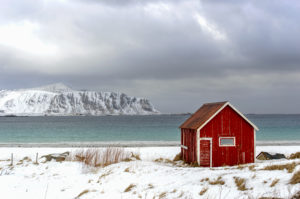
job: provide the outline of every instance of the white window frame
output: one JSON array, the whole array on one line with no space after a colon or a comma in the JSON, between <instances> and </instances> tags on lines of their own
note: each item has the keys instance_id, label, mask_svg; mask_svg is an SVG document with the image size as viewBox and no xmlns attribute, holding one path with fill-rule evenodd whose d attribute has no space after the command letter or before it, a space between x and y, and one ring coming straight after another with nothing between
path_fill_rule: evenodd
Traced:
<instances>
[{"instance_id":1,"label":"white window frame","mask_svg":"<svg viewBox=\"0 0 300 199\"><path fill-rule=\"evenodd\" d=\"M236 145L236 141L235 137L219 137L219 147L235 147ZM221 139L233 139L233 143L235 143L233 145L229 144L221 145Z\"/></svg>"}]
</instances>

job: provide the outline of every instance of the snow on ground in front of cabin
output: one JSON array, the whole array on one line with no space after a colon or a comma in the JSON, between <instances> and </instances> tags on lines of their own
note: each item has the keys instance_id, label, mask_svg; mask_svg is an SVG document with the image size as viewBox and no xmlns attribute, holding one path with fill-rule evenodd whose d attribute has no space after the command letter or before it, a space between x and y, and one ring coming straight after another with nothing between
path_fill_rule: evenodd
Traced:
<instances>
[{"instance_id":1,"label":"snow on ground in front of cabin","mask_svg":"<svg viewBox=\"0 0 300 199\"><path fill-rule=\"evenodd\" d=\"M261 161L253 164L231 167L208 168L192 167L185 166L183 163L178 162L174 165L166 160L154 161L160 158L172 160L176 154L180 152L180 147L145 147L143 148L124 148L128 151L140 154L141 160L117 163L103 168L89 168L78 162L50 162L42 163L42 159L38 165L33 163L37 152L40 156L51 153L58 153L78 150L75 148L0 148L0 188L1 198L10 199L61 199L73 199L82 193L83 194L77 198L84 199L110 198L114 199L139 198L147 199L158 198L252 198L267 197L288 198L298 191L300 191L300 184L292 185L288 183L295 172L300 171L300 159L292 160L283 160ZM283 153L286 155L300 151L300 146L259 146L257 149L257 154L262 151ZM299 164L291 174L284 170L261 170L266 166L270 165L292 163L293 162ZM236 177L245 179L245 191L238 190L234 178ZM11 153L14 153L14 166L9 166ZM33 161L27 161L19 162L27 155ZM279 179L278 183L271 187L272 181ZM249 169L250 165L255 165L254 170ZM132 184L131 190L125 191ZM225 185L221 185L223 180ZM201 196L200 191L204 192Z\"/></svg>"}]
</instances>

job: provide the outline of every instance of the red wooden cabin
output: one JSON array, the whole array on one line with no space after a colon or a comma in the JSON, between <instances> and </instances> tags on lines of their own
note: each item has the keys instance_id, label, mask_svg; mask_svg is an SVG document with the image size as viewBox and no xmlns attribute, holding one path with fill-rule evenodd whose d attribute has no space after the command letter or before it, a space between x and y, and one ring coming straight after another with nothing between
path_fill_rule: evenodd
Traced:
<instances>
[{"instance_id":1,"label":"red wooden cabin","mask_svg":"<svg viewBox=\"0 0 300 199\"><path fill-rule=\"evenodd\" d=\"M214 103L210 103L204 104L189 118L180 126L181 130L181 151L183 159L184 160L189 163L197 162L200 166L209 167L214 167L228 165L233 165L251 163L255 161L256 131L259 129L241 113L228 102L218 102Z\"/></svg>"}]
</instances>

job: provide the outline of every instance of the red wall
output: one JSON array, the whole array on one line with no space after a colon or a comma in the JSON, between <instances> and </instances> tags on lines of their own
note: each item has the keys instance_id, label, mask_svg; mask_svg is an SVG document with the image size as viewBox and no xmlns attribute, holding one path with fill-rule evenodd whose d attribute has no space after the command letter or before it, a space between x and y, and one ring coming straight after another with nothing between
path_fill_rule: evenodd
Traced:
<instances>
[{"instance_id":1,"label":"red wall","mask_svg":"<svg viewBox=\"0 0 300 199\"><path fill-rule=\"evenodd\" d=\"M216 166L233 165L249 163L254 162L254 130L252 126L247 122L228 105L207 124L200 130L200 137L212 137L212 166ZM219 137L228 137L235 137L236 146L232 147L219 147Z\"/></svg>"},{"instance_id":2,"label":"red wall","mask_svg":"<svg viewBox=\"0 0 300 199\"><path fill-rule=\"evenodd\" d=\"M218 166L233 165L249 163L254 162L254 128L247 122L228 105L200 130L200 138L212 138L212 166L214 167ZM197 161L197 149L196 130L188 129L181 129L181 144L188 147L188 150L182 149L183 154L183 159L189 163ZM231 147L219 147L219 137L235 137L236 146Z\"/></svg>"},{"instance_id":3,"label":"red wall","mask_svg":"<svg viewBox=\"0 0 300 199\"><path fill-rule=\"evenodd\" d=\"M197 160L197 148L196 135L195 130L189 129L181 129L181 144L189 148L187 149L183 149L182 147L181 151L183 155L183 159L189 163L198 161Z\"/></svg>"}]
</instances>

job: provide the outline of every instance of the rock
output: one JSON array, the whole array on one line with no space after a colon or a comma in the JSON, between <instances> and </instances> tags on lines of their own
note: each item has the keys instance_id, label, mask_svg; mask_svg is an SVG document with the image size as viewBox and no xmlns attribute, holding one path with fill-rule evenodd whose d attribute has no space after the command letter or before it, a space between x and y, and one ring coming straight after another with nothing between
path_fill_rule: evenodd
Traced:
<instances>
[{"instance_id":1,"label":"rock","mask_svg":"<svg viewBox=\"0 0 300 199\"><path fill-rule=\"evenodd\" d=\"M41 158L45 158L45 162L50 161L54 159L55 161L60 162L65 161L66 157L71 153L69 152L66 152L62 153L58 153L50 154L42 156L41 157Z\"/></svg>"}]
</instances>

